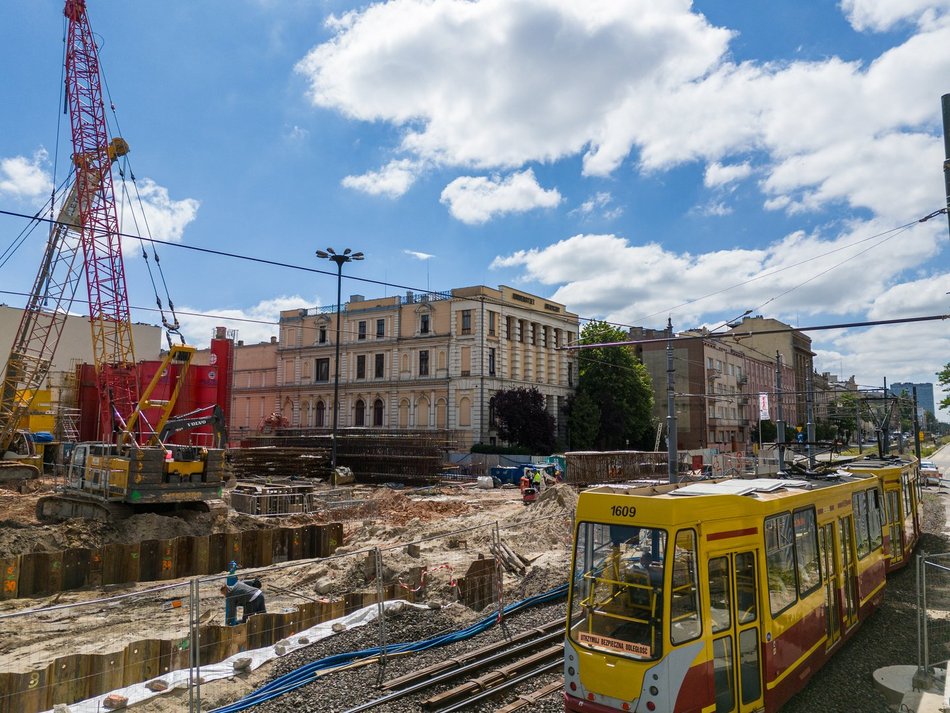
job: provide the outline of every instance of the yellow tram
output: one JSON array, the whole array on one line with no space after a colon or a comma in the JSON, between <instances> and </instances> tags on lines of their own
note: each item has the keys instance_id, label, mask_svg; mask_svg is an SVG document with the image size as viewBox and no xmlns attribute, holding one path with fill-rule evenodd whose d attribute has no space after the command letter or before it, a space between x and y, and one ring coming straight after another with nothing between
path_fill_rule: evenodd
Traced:
<instances>
[{"instance_id":1,"label":"yellow tram","mask_svg":"<svg viewBox=\"0 0 950 713\"><path fill-rule=\"evenodd\" d=\"M634 488L603 486L579 494L565 655L565 708L569 711L600 713L718 713L778 710L844 642L879 604L885 588L884 497L878 475L841 472L821 479L765 479L716 481Z\"/></svg>"},{"instance_id":2,"label":"yellow tram","mask_svg":"<svg viewBox=\"0 0 950 713\"><path fill-rule=\"evenodd\" d=\"M843 469L852 473L867 473L877 477L884 493L886 518L884 530L885 540L885 551L888 555L887 573L906 567L920 537L921 529L920 515L921 481L917 459L909 460L896 457L881 458L874 455L844 464Z\"/></svg>"}]
</instances>

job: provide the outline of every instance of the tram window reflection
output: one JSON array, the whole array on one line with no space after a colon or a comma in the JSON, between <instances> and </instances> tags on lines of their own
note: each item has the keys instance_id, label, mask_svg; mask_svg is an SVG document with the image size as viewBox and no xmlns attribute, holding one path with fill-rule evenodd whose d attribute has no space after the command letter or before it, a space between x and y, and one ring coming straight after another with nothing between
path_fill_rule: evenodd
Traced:
<instances>
[{"instance_id":1,"label":"tram window reflection","mask_svg":"<svg viewBox=\"0 0 950 713\"><path fill-rule=\"evenodd\" d=\"M816 513L813 507L795 512L794 519L796 560L799 588L799 596L803 598L808 594L814 591L820 586L821 580L817 539Z\"/></svg>"},{"instance_id":2,"label":"tram window reflection","mask_svg":"<svg viewBox=\"0 0 950 713\"><path fill-rule=\"evenodd\" d=\"M771 611L773 615L780 613L796 601L796 581L792 519L790 513L783 513L765 519L766 561Z\"/></svg>"}]
</instances>

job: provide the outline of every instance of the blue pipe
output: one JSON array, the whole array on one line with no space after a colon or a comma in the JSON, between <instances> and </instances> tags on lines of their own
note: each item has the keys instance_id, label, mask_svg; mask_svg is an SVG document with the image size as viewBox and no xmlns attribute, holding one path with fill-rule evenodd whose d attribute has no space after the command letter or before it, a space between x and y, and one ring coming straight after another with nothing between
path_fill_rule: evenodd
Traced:
<instances>
[{"instance_id":1,"label":"blue pipe","mask_svg":"<svg viewBox=\"0 0 950 713\"><path fill-rule=\"evenodd\" d=\"M378 655L383 651L379 646L359 651L342 653L314 661L275 679L257 690L230 704L215 709L210 713L237 713L278 697L312 682L315 673L359 659ZM461 630L418 642L407 642L384 647L386 653L419 652L468 639L488 629L498 621L498 615L494 613L489 616ZM547 592L510 604L502 609L502 614L510 614L534 606L547 603L564 597L567 593L567 583Z\"/></svg>"}]
</instances>

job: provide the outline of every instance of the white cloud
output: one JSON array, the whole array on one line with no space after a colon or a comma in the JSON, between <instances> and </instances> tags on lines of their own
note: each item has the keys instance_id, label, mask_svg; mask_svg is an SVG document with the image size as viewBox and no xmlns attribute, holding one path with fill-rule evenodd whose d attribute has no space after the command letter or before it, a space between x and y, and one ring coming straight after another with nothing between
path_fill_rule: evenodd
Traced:
<instances>
[{"instance_id":1,"label":"white cloud","mask_svg":"<svg viewBox=\"0 0 950 713\"><path fill-rule=\"evenodd\" d=\"M614 207L610 207L613 201L613 198L610 192L597 192L579 206L568 213L574 215L586 218L595 216L610 220L617 218L623 214L623 210L620 206Z\"/></svg>"},{"instance_id":2,"label":"white cloud","mask_svg":"<svg viewBox=\"0 0 950 713\"><path fill-rule=\"evenodd\" d=\"M704 185L708 187L720 187L743 179L751 175L752 171L751 165L747 162L739 164L724 165L717 162L713 162L707 166L704 176Z\"/></svg>"},{"instance_id":3,"label":"white cloud","mask_svg":"<svg viewBox=\"0 0 950 713\"><path fill-rule=\"evenodd\" d=\"M881 32L888 31L902 21L926 23L933 21L934 17L950 12L950 0L901 0L897 3L893 0L842 0L841 6L848 20L855 29L860 31L869 30Z\"/></svg>"},{"instance_id":4,"label":"white cloud","mask_svg":"<svg viewBox=\"0 0 950 713\"><path fill-rule=\"evenodd\" d=\"M422 252L414 251L405 248L402 252L406 254L419 260L425 261L436 257L435 255Z\"/></svg>"},{"instance_id":5,"label":"white cloud","mask_svg":"<svg viewBox=\"0 0 950 713\"><path fill-rule=\"evenodd\" d=\"M698 208L699 213L704 216L713 216L720 217L732 214L733 213L733 209L722 201L712 201Z\"/></svg>"},{"instance_id":6,"label":"white cloud","mask_svg":"<svg viewBox=\"0 0 950 713\"><path fill-rule=\"evenodd\" d=\"M263 300L249 307L209 307L197 308L185 305L177 310L182 333L187 343L201 348L209 345L213 327L223 326L238 331L238 338L246 344L253 344L265 341L278 334L278 326L280 311L315 305L313 298L305 298L298 295L286 295Z\"/></svg>"},{"instance_id":7,"label":"white cloud","mask_svg":"<svg viewBox=\"0 0 950 713\"><path fill-rule=\"evenodd\" d=\"M406 193L415 181L420 167L418 162L403 159L392 161L379 171L371 171L358 176L348 175L342 181L342 186L374 195L380 195L396 199Z\"/></svg>"},{"instance_id":8,"label":"white cloud","mask_svg":"<svg viewBox=\"0 0 950 713\"><path fill-rule=\"evenodd\" d=\"M925 223L903 231L878 231L863 225L830 240L797 231L760 249L717 250L705 253L676 253L654 243L635 245L617 235L577 235L548 246L496 257L491 268L517 268L523 271L523 279L556 288L552 298L569 305L580 314L604 318L616 322L649 326L656 315L673 315L677 325L693 325L726 311L762 310L780 318L823 314L846 314L875 309L886 315L892 309L901 316L923 305L899 306L903 291L889 286L896 277L936 252L944 227ZM933 308L941 286L946 292L948 280L937 276L927 290ZM919 287L914 294L920 299L925 290Z\"/></svg>"},{"instance_id":9,"label":"white cloud","mask_svg":"<svg viewBox=\"0 0 950 713\"><path fill-rule=\"evenodd\" d=\"M400 149L434 165L514 170L532 162L582 156L584 175L609 175L632 156L641 171L665 171L683 163L706 162L706 187L715 188L748 175L752 153L767 208L802 212L838 204L888 217L929 211L941 203L938 88L950 73L950 0L846 0L841 7L856 27L887 28L899 20L913 20L916 34L866 65L833 57L820 61L735 64L729 60L730 29L714 27L685 0L658 3L647 0L536 0L528 4L496 0L389 0L330 20L333 39L312 49L296 68L309 80L311 101L362 121L386 121L401 130Z\"/></svg>"},{"instance_id":10,"label":"white cloud","mask_svg":"<svg viewBox=\"0 0 950 713\"><path fill-rule=\"evenodd\" d=\"M52 189L52 181L50 175L42 166L48 161L48 152L44 149L38 149L30 159L22 156L0 159L0 195L6 194L18 199L24 199L30 202L47 199Z\"/></svg>"},{"instance_id":11,"label":"white cloud","mask_svg":"<svg viewBox=\"0 0 950 713\"><path fill-rule=\"evenodd\" d=\"M141 210L137 201L132 204L126 201L118 201L120 232L176 242L181 240L185 229L196 217L200 202L194 199L171 200L168 189L146 178L137 180L138 193L141 197ZM131 247L137 247L138 241L133 238L124 238L123 243L123 250L127 250Z\"/></svg>"},{"instance_id":12,"label":"white cloud","mask_svg":"<svg viewBox=\"0 0 950 713\"><path fill-rule=\"evenodd\" d=\"M504 178L497 175L490 177L459 177L448 184L441 194L441 202L449 206L450 213L457 219L468 224L478 224L486 222L498 215L517 212L525 212L536 208L557 206L562 200L560 193L555 189L546 190L539 185L531 168Z\"/></svg>"}]
</instances>

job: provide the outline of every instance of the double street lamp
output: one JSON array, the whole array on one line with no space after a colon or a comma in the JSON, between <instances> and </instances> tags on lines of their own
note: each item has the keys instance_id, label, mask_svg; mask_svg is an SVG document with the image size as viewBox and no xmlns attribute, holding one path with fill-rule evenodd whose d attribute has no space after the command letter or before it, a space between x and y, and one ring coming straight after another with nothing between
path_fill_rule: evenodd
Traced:
<instances>
[{"instance_id":1,"label":"double street lamp","mask_svg":"<svg viewBox=\"0 0 950 713\"><path fill-rule=\"evenodd\" d=\"M343 264L351 261L364 260L363 252L352 252L350 248L346 248L342 254L336 253L332 247L325 250L316 250L316 257L326 259L336 263L338 271L336 311L336 335L334 381L333 415L331 443L331 478L335 472L337 461L337 438L339 399L340 347L341 331L341 292L342 270Z\"/></svg>"}]
</instances>

